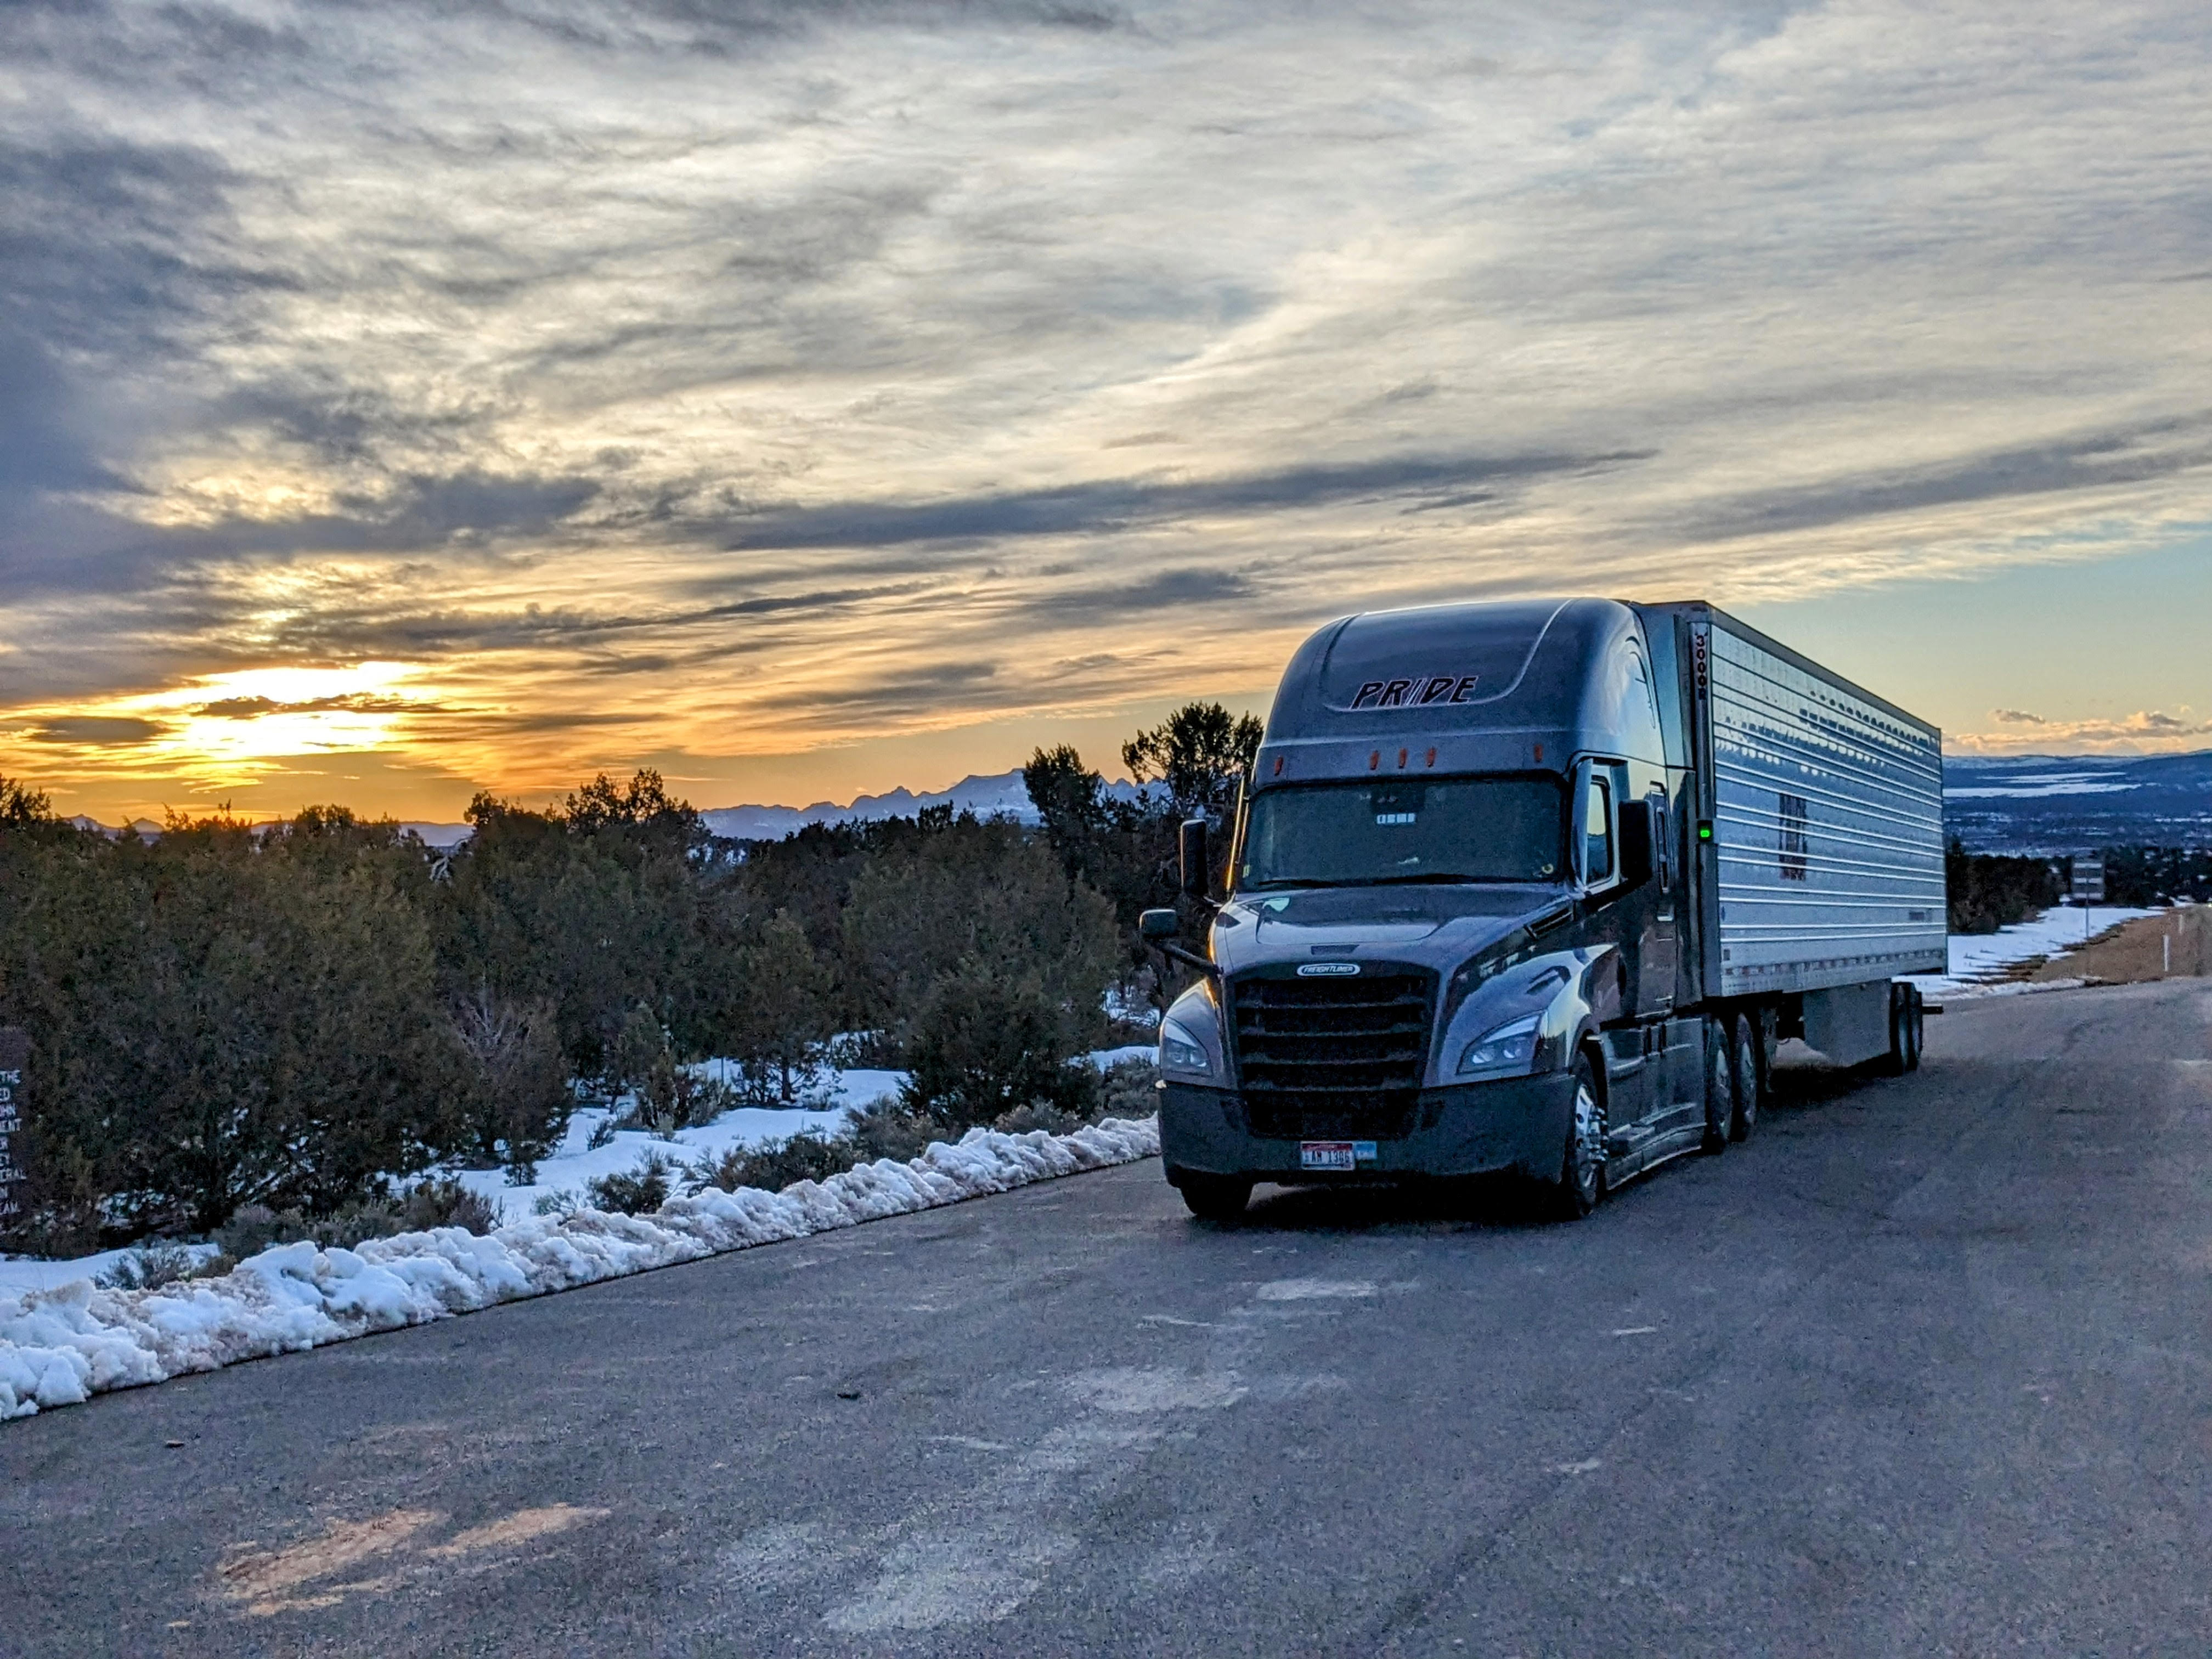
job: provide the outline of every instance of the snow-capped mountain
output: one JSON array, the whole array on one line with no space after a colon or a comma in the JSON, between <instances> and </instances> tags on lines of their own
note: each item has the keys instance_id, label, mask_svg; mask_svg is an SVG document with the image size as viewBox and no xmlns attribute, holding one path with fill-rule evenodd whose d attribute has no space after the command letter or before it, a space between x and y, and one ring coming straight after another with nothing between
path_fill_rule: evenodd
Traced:
<instances>
[{"instance_id":1,"label":"snow-capped mountain","mask_svg":"<svg viewBox=\"0 0 2212 1659\"><path fill-rule=\"evenodd\" d=\"M969 776L946 790L917 794L902 787L880 795L862 795L844 806L828 800L801 808L751 805L705 810L700 816L713 834L731 839L773 840L786 837L807 823L841 823L914 816L925 808L948 805L981 818L1006 816L1024 823L1036 823L1038 815L1029 797L1018 769L1001 775ZM1139 786L1123 781L1109 784L1107 792L1117 799L1135 799L1140 794Z\"/></svg>"}]
</instances>

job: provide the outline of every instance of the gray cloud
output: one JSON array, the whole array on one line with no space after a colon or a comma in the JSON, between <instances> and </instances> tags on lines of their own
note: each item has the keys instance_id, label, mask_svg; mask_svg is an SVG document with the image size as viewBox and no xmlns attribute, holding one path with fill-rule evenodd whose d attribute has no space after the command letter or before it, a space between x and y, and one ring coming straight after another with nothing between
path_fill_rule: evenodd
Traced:
<instances>
[{"instance_id":1,"label":"gray cloud","mask_svg":"<svg viewBox=\"0 0 2212 1659\"><path fill-rule=\"evenodd\" d=\"M1477 480L1526 481L1549 475L1589 471L1651 459L1650 450L1580 455L1413 456L1330 465L1316 464L1200 481L1103 480L1054 488L984 495L933 503L854 502L761 513L745 523L732 547L748 549L873 546L939 541L988 541L1120 530L1166 520L1286 512L1461 488Z\"/></svg>"},{"instance_id":2,"label":"gray cloud","mask_svg":"<svg viewBox=\"0 0 2212 1659\"><path fill-rule=\"evenodd\" d=\"M2094 490L2152 482L2212 469L2212 445L2201 435L2212 427L2212 412L2089 433L2057 441L2000 450L1922 467L1846 477L1809 489L1765 491L1707 504L1692 514L1686 528L1693 537L1718 538L1813 529L1893 514L2021 497Z\"/></svg>"},{"instance_id":3,"label":"gray cloud","mask_svg":"<svg viewBox=\"0 0 2212 1659\"><path fill-rule=\"evenodd\" d=\"M1195 568L1163 571L1141 580L1112 586L1062 590L1042 596L1028 607L1036 615L1061 620L1122 616L1140 611L1250 600L1256 591L1249 575L1240 572Z\"/></svg>"},{"instance_id":4,"label":"gray cloud","mask_svg":"<svg viewBox=\"0 0 2212 1659\"><path fill-rule=\"evenodd\" d=\"M142 744L162 735L165 729L160 723L142 719L122 717L69 716L51 720L34 727L29 734L33 741L48 744L66 744L109 747Z\"/></svg>"}]
</instances>

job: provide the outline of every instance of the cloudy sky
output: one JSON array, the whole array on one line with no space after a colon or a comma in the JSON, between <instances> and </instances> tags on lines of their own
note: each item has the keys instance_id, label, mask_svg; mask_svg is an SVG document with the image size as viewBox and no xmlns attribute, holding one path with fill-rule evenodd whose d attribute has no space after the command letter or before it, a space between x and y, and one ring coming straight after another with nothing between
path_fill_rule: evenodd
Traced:
<instances>
[{"instance_id":1,"label":"cloudy sky","mask_svg":"<svg viewBox=\"0 0 2212 1659\"><path fill-rule=\"evenodd\" d=\"M1118 735L1188 694L1256 702L1305 630L1351 608L1559 590L1717 599L1945 725L1955 747L2053 750L2212 747L2212 33L2201 5L1681 4L917 4L443 0L440 4L15 3L0 21L0 767L105 817L229 802L258 812L319 800L450 818L478 786L530 797L600 769L655 763L700 804L811 799L1000 769L1061 735L1108 762Z\"/></svg>"}]
</instances>

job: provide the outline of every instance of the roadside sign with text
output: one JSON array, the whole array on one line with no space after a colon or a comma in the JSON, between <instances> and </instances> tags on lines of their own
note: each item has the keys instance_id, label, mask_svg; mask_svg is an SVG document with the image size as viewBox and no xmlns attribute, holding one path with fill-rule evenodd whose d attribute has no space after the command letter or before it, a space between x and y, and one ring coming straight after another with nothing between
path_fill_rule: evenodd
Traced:
<instances>
[{"instance_id":1,"label":"roadside sign with text","mask_svg":"<svg viewBox=\"0 0 2212 1659\"><path fill-rule=\"evenodd\" d=\"M29 1048L28 1034L19 1028L0 1028L0 1221L11 1218L20 1212L13 1190L24 1176L16 1158L15 1144L20 1129L25 1073L27 1067Z\"/></svg>"}]
</instances>

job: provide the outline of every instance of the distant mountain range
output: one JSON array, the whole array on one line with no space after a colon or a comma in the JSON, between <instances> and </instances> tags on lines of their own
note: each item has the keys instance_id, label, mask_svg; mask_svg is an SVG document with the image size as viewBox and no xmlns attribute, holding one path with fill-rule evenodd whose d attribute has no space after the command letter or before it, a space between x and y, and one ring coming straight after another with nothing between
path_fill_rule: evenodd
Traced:
<instances>
[{"instance_id":1,"label":"distant mountain range","mask_svg":"<svg viewBox=\"0 0 2212 1659\"><path fill-rule=\"evenodd\" d=\"M915 816L926 808L947 805L985 819L1003 816L1033 824L1039 816L1030 799L1019 770L988 776L971 775L945 790L918 794L902 787L880 795L862 795L845 805L826 800L805 807L750 805L703 810L700 815L708 830L720 837L744 840L780 840L811 823L839 823ZM468 824L409 821L401 825L433 847L446 850L472 833ZM81 828L99 830L112 837L131 830L149 839L160 836L162 826L145 818L119 828L81 816L72 821ZM1142 793L1140 786L1121 781L1107 785L1109 795L1119 800L1134 800Z\"/></svg>"},{"instance_id":2,"label":"distant mountain range","mask_svg":"<svg viewBox=\"0 0 2212 1659\"><path fill-rule=\"evenodd\" d=\"M2077 756L1952 757L1945 760L1946 830L1974 852L2055 854L2112 845L2205 846L2212 843L2212 750L2187 754L2142 757ZM810 823L838 823L913 816L927 807L946 805L986 818L1002 816L1032 823L1037 819L1018 769L1000 775L969 776L946 790L917 794L902 787L880 795L863 795L843 805L826 800L805 807L749 805L705 810L701 817L714 835L739 840L780 840ZM404 825L435 848L449 848L469 836L469 825L410 822ZM1137 799L1140 787L1121 781L1108 787L1116 799ZM161 826L143 819L126 827L143 836L159 835ZM81 817L79 824L122 833Z\"/></svg>"},{"instance_id":3,"label":"distant mountain range","mask_svg":"<svg viewBox=\"0 0 2212 1659\"><path fill-rule=\"evenodd\" d=\"M839 823L914 816L925 808L947 805L985 818L1001 815L1034 823L1037 817L1018 770L992 776L970 775L944 791L917 794L902 787L880 795L862 795L844 806L826 800L802 808L777 805L748 805L705 810L700 816L712 833L729 839L780 840L811 823Z\"/></svg>"},{"instance_id":4,"label":"distant mountain range","mask_svg":"<svg viewBox=\"0 0 2212 1659\"><path fill-rule=\"evenodd\" d=\"M1974 852L2052 854L2115 845L2203 846L2212 843L2212 750L2195 753L2146 757L2094 756L1952 757L1944 762L1947 830Z\"/></svg>"},{"instance_id":5,"label":"distant mountain range","mask_svg":"<svg viewBox=\"0 0 2212 1659\"><path fill-rule=\"evenodd\" d=\"M802 808L768 805L745 805L704 810L701 817L713 834L732 839L779 840L810 823L840 823L914 816L925 808L947 805L981 818L1003 817L1033 824L1039 817L1029 797L1018 769L1001 775L971 775L944 791L916 794L902 787L882 795L860 796L846 806L826 801ZM1144 792L1142 787L1126 781L1109 783L1106 792L1116 800L1136 800Z\"/></svg>"}]
</instances>

